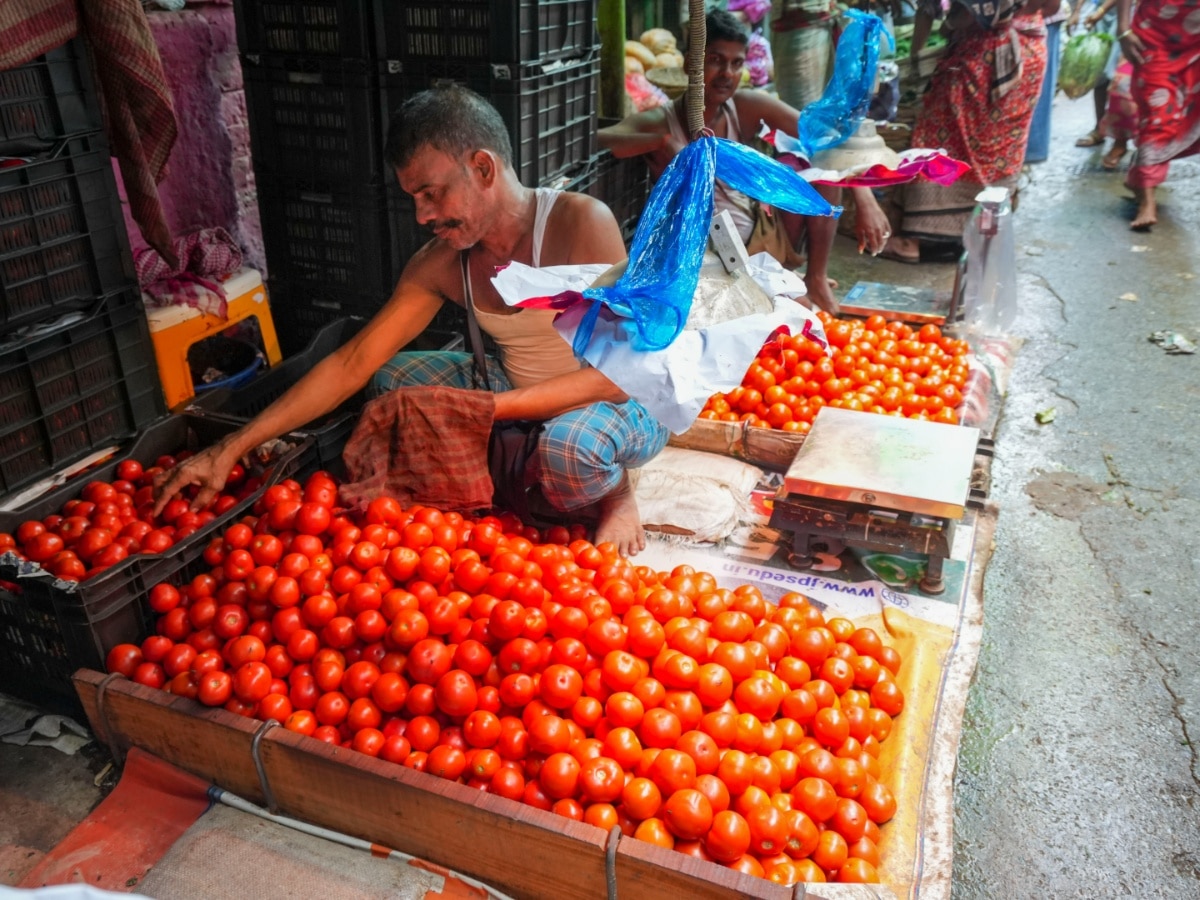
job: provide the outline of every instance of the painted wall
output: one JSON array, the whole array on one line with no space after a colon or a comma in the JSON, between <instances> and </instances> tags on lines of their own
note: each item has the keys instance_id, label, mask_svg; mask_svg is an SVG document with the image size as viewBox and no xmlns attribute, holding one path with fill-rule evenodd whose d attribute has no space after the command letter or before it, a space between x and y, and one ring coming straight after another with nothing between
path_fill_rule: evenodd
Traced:
<instances>
[{"instance_id":1,"label":"painted wall","mask_svg":"<svg viewBox=\"0 0 1200 900\"><path fill-rule=\"evenodd\" d=\"M179 133L168 163L166 178L158 186L169 227L176 238L207 227L223 226L242 247L246 264L266 272L233 11L230 0L189 1L187 7L179 13L149 8L148 16L174 100ZM125 205L126 224L135 256L146 244Z\"/></svg>"}]
</instances>

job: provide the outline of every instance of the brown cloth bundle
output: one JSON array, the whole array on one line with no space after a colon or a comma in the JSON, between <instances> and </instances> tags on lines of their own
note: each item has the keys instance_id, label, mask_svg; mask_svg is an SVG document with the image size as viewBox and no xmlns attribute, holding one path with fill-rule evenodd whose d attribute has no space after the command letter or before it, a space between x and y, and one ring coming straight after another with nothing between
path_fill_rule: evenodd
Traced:
<instances>
[{"instance_id":1,"label":"brown cloth bundle","mask_svg":"<svg viewBox=\"0 0 1200 900\"><path fill-rule=\"evenodd\" d=\"M178 132L172 99L149 23L139 0L78 0L78 12L75 0L4 0L0 5L0 70L18 66L66 42L81 29L92 50L111 148L119 163L132 214L148 244L174 267L178 262L156 185L165 175L166 163Z\"/></svg>"},{"instance_id":2,"label":"brown cloth bundle","mask_svg":"<svg viewBox=\"0 0 1200 900\"><path fill-rule=\"evenodd\" d=\"M348 479L338 494L343 505L361 508L378 496L393 496L406 504L430 504L446 510L469 511L491 507L494 489L488 466L488 448L496 404L491 392L432 386L399 388L368 403L342 453Z\"/></svg>"}]
</instances>

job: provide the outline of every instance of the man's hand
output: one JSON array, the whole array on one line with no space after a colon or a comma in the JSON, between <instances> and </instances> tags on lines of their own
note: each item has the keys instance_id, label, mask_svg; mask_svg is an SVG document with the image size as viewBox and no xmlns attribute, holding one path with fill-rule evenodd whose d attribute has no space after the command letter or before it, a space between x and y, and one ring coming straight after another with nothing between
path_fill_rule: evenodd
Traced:
<instances>
[{"instance_id":1,"label":"man's hand","mask_svg":"<svg viewBox=\"0 0 1200 900\"><path fill-rule=\"evenodd\" d=\"M191 505L192 511L198 511L206 507L223 488L237 457L220 443L202 451L157 476L154 485L155 498L154 515L158 516L167 503L188 485L198 485L200 490Z\"/></svg>"},{"instance_id":2,"label":"man's hand","mask_svg":"<svg viewBox=\"0 0 1200 900\"><path fill-rule=\"evenodd\" d=\"M859 252L868 252L874 257L882 251L891 232L890 225L886 216L868 189L855 189L854 194L856 204L855 223Z\"/></svg>"},{"instance_id":3,"label":"man's hand","mask_svg":"<svg viewBox=\"0 0 1200 900\"><path fill-rule=\"evenodd\" d=\"M804 279L807 291L806 298L810 304L835 316L839 311L839 304L833 294L829 280L824 274L810 276L806 275Z\"/></svg>"}]
</instances>

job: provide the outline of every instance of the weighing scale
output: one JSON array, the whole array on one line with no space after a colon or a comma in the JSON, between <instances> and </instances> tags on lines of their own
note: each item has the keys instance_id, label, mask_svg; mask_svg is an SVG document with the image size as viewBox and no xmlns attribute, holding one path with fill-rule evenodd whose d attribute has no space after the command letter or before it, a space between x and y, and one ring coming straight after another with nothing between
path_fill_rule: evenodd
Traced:
<instances>
[{"instance_id":1,"label":"weighing scale","mask_svg":"<svg viewBox=\"0 0 1200 900\"><path fill-rule=\"evenodd\" d=\"M793 533L793 547L788 560L796 568L810 568L818 551L838 554L848 545L881 552L926 554L930 558L919 588L930 595L944 591L943 564L953 546L955 522L962 520L968 508L979 508L987 491L979 485L976 456L991 457L992 446L979 429L828 407L821 409L796 456L773 503L770 527Z\"/></svg>"}]
</instances>

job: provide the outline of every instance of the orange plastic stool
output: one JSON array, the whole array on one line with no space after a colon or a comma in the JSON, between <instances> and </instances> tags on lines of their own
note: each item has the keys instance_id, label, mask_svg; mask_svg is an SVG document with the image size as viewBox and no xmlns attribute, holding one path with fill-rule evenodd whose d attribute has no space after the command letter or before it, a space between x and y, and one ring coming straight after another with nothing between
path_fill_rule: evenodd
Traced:
<instances>
[{"instance_id":1,"label":"orange plastic stool","mask_svg":"<svg viewBox=\"0 0 1200 900\"><path fill-rule=\"evenodd\" d=\"M196 395L187 357L188 350L194 343L220 333L236 323L252 316L257 318L268 363L273 366L279 363L282 357L265 287L259 272L253 269L243 269L229 277L223 284L227 299L227 316L223 318L201 312L193 307L171 306L146 310L163 392L169 410Z\"/></svg>"}]
</instances>

